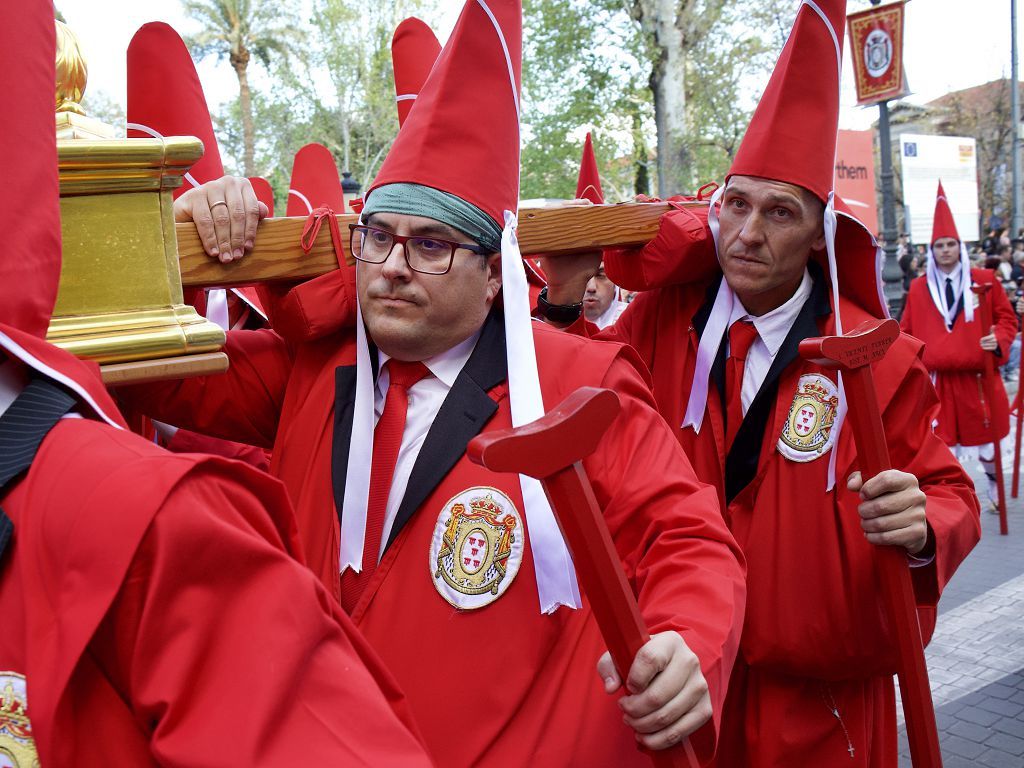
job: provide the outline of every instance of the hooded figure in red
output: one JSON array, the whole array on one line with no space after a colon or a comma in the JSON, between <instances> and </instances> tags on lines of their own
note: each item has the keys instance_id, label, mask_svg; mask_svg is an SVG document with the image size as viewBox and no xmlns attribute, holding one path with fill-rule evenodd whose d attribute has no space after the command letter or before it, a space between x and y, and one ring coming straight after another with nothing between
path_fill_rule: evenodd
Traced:
<instances>
[{"instance_id":1,"label":"hooded figure in red","mask_svg":"<svg viewBox=\"0 0 1024 768\"><path fill-rule=\"evenodd\" d=\"M316 340L340 329L354 327L356 315L355 270L342 264L338 270L297 284L262 285L258 291L273 328L291 343ZM392 38L391 49L399 128L404 125L441 51L441 46L430 27L418 18L408 17L399 24ZM299 150L294 161L286 216L306 216L321 205L327 205L337 213L345 209L337 176L337 166L328 149L312 143ZM545 284L543 274L533 259L523 259L532 303ZM363 200L352 201L352 208L358 213L362 208Z\"/></svg>"},{"instance_id":2,"label":"hooded figure in red","mask_svg":"<svg viewBox=\"0 0 1024 768\"><path fill-rule=\"evenodd\" d=\"M0 752L7 766L236 766L242 764L311 765L428 765L397 689L374 654L302 563L291 511L279 483L239 463L196 455L172 455L129 432L101 384L99 370L44 341L56 295L61 262L57 161L53 116L55 42L52 4L35 1L0 7L0 71L18 74L4 80L5 97L20 119L0 124L0 145L8 150L0 206L0 613Z\"/></svg>"},{"instance_id":3,"label":"hooded figure in red","mask_svg":"<svg viewBox=\"0 0 1024 768\"><path fill-rule=\"evenodd\" d=\"M343 264L338 270L297 284L263 284L257 290L262 304L266 309L270 324L278 334L294 344L322 337L342 327L354 325L355 311L355 269ZM321 144L313 143L304 146L295 154L288 193L286 216L309 216L314 210L326 207L336 213L344 212L345 205L336 162L330 151Z\"/></svg>"},{"instance_id":4,"label":"hooded figure in red","mask_svg":"<svg viewBox=\"0 0 1024 768\"><path fill-rule=\"evenodd\" d=\"M127 52L128 98L128 136L136 138L188 135L199 137L204 147L203 157L186 173L183 186L174 192L175 197L207 181L223 176L224 172L205 97L192 60L184 43L174 29L162 22L151 22L142 26L134 35ZM262 327L267 316L254 288L244 287L228 291L221 289L196 292L186 298L200 313L223 328ZM269 466L266 454L253 446L218 439L155 421L152 425L165 447L174 452L203 452L242 460L264 471ZM143 434L151 434L149 424L131 415L132 428ZM253 180L253 189L266 196L271 187L264 179ZM272 215L272 198L267 211Z\"/></svg>"},{"instance_id":5,"label":"hooded figure in red","mask_svg":"<svg viewBox=\"0 0 1024 768\"><path fill-rule=\"evenodd\" d=\"M882 610L872 548L880 542L904 547L909 557L925 635L929 637L940 591L980 536L978 510L970 480L931 428L938 404L916 339L903 335L873 372L895 470L863 482L851 430L842 428L846 397L836 373L800 359L797 349L802 338L843 333L872 317L885 317L879 278L880 254L871 236L834 196L832 186L837 127L844 0L805 0L723 187L704 212L688 208L665 215L658 237L639 253L605 253L607 272L622 286L642 291L603 338L631 343L652 370L654 396L701 479L716 486L729 524L748 561L748 606L740 652L727 695L717 762L722 767L815 766L896 767L895 648ZM586 271L552 258L546 268L553 297L562 308L579 300Z\"/></svg>"},{"instance_id":6,"label":"hooded figure in red","mask_svg":"<svg viewBox=\"0 0 1024 768\"><path fill-rule=\"evenodd\" d=\"M607 275L602 264L595 275L588 281L583 299L584 315L588 321L594 323L600 330L613 324L627 307L626 302L620 300L618 288ZM579 200L586 200L596 205L604 204L604 200L591 133L587 132L582 155L575 196Z\"/></svg>"},{"instance_id":7,"label":"hooded figure in red","mask_svg":"<svg viewBox=\"0 0 1024 768\"><path fill-rule=\"evenodd\" d=\"M142 26L133 37L127 52L127 125L129 137L196 136L203 142L204 155L185 175L185 184L173 194L177 197L187 190L225 175L205 96L191 57L184 43L174 29L164 22L151 22ZM265 322L266 314L259 301L254 288L242 287L229 292L242 306L232 307L228 296L213 291L205 296L196 296L196 305L208 318L224 327L243 327L242 315L252 312Z\"/></svg>"},{"instance_id":8,"label":"hooded figure in red","mask_svg":"<svg viewBox=\"0 0 1024 768\"><path fill-rule=\"evenodd\" d=\"M991 270L971 269L966 248L959 236L948 201L940 181L938 187L932 234L928 255L926 274L913 280L907 294L901 320L902 330L924 342L923 362L930 372L941 404L935 431L956 452L960 446L981 446L979 456L988 477L988 498L992 510L996 510L997 496L995 465L997 459L994 442L1006 436L1009 430L1009 404L1001 377L994 377L990 403L983 382L986 355L995 355L997 365L1003 364L1018 330L1017 317L1001 285ZM988 284L992 288L980 299L990 303L992 328L981 328L978 306L979 297L971 291L971 285Z\"/></svg>"},{"instance_id":9,"label":"hooded figure in red","mask_svg":"<svg viewBox=\"0 0 1024 768\"><path fill-rule=\"evenodd\" d=\"M343 264L336 271L296 284L269 284L260 286L258 291L273 328L292 344L315 340L343 328L354 328L356 313L355 269ZM391 46L399 127L403 125L442 47L427 24L412 16L400 22L394 33ZM336 162L330 151L320 144L308 144L297 152L294 158L286 216L307 216L323 205L340 214L345 208ZM362 209L362 200L352 201L355 212Z\"/></svg>"},{"instance_id":10,"label":"hooded figure in red","mask_svg":"<svg viewBox=\"0 0 1024 768\"><path fill-rule=\"evenodd\" d=\"M399 126L403 125L409 114L441 51L441 47L431 28L418 18L410 17L402 21L395 30L391 46Z\"/></svg>"},{"instance_id":11,"label":"hooded figure in red","mask_svg":"<svg viewBox=\"0 0 1024 768\"><path fill-rule=\"evenodd\" d=\"M653 408L648 384L629 348L577 338L531 321L527 281L514 232L518 197L521 6L514 0L469 0L366 198L361 224L352 231L359 313L355 326L303 344L288 344L271 332L228 333L228 374L147 388L146 397L170 419L191 418L193 426L215 425L237 438L274 442L272 473L282 479L296 503L300 534L310 563L397 676L434 759L443 766L575 765L649 766L636 741L660 748L686 735L704 759L713 753L720 702L738 640L743 601L742 568L710 487L698 484L674 437ZM619 677L602 657L605 647L542 488L528 477L491 472L469 461L465 448L474 435L532 421L584 384L616 390L624 410L593 455L583 461L649 629L664 691L648 690L654 668L639 657L631 671L631 694L615 700ZM263 392L258 403L240 392Z\"/></svg>"}]
</instances>

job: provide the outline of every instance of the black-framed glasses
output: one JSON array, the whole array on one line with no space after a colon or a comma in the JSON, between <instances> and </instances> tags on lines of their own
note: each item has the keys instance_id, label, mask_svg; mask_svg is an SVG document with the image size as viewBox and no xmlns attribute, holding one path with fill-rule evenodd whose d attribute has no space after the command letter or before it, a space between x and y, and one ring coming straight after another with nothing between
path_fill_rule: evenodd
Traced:
<instances>
[{"instance_id":1,"label":"black-framed glasses","mask_svg":"<svg viewBox=\"0 0 1024 768\"><path fill-rule=\"evenodd\" d=\"M350 246L353 257L360 261L377 264L385 262L389 257L395 245L401 245L407 264L411 270L425 274L439 275L448 273L452 265L455 253L460 247L482 256L491 252L487 249L475 244L460 243L428 236L401 236L376 227L350 224Z\"/></svg>"}]
</instances>

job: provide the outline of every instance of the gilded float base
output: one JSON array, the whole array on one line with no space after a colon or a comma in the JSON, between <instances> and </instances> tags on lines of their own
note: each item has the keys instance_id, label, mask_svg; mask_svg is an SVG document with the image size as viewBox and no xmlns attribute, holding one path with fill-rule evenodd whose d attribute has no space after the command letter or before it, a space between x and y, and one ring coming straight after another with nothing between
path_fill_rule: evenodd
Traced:
<instances>
[{"instance_id":1,"label":"gilded float base","mask_svg":"<svg viewBox=\"0 0 1024 768\"><path fill-rule=\"evenodd\" d=\"M192 306L176 305L172 307L86 315L53 317L46 337L49 341L79 357L89 359L101 364L175 357L183 355L218 351L226 341L225 332L217 325L201 317Z\"/></svg>"}]
</instances>

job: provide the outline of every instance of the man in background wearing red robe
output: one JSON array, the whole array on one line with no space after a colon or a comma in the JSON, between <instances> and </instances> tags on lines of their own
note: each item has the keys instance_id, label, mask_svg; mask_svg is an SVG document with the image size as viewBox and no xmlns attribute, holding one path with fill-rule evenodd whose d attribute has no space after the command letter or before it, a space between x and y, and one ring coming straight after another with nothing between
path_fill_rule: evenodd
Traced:
<instances>
[{"instance_id":1,"label":"man in background wearing red robe","mask_svg":"<svg viewBox=\"0 0 1024 768\"><path fill-rule=\"evenodd\" d=\"M873 545L899 546L907 552L926 635L930 634L939 592L979 537L978 509L969 478L930 428L938 405L916 340L903 335L874 368L877 392L895 469L866 480L859 475L851 429L840 427L847 405L835 372L800 359L797 348L803 338L842 333L870 318L886 316L879 289L878 250L870 234L835 199L832 191L845 0L801 4L792 32L727 177L706 211L680 210L665 215L658 235L641 253L606 252L605 267L619 285L642 291L612 328L598 337L630 342L652 370L658 408L676 432L700 478L715 485L748 563L748 606L742 642L723 713L719 767L836 766L895 768L897 761L894 642L883 613ZM562 310L579 304L586 278L595 266L566 257L548 260L549 300Z\"/></svg>"},{"instance_id":2,"label":"man in background wearing red robe","mask_svg":"<svg viewBox=\"0 0 1024 768\"><path fill-rule=\"evenodd\" d=\"M995 461L1000 461L994 441L1004 438L1009 432L1009 404L1001 377L993 375L990 390L984 381L986 356L994 354L997 367L1004 363L1018 329L1018 320L1002 286L992 271L971 268L966 248L959 237L950 207L940 181L938 188L926 273L913 281L907 294L901 320L902 330L924 342L923 363L931 373L940 403L935 432L953 451L959 453L961 447L979 446L979 459L988 478L988 509L997 512L998 494L996 483ZM990 303L993 327L981 328L978 300ZM992 288L981 298L972 293L971 285L988 284Z\"/></svg>"}]
</instances>

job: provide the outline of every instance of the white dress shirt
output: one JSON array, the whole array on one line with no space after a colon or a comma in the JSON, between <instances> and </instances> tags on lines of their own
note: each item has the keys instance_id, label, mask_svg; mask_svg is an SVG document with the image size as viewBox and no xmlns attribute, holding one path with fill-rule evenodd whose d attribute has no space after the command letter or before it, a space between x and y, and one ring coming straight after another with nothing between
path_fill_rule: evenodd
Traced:
<instances>
[{"instance_id":1,"label":"white dress shirt","mask_svg":"<svg viewBox=\"0 0 1024 768\"><path fill-rule=\"evenodd\" d=\"M754 324L758 335L751 346L744 365L744 374L741 392L742 410L744 415L760 389L782 344L789 333L802 307L810 296L814 282L806 268L802 280L792 297L776 309L757 317L751 316L736 295L729 323L729 329L735 321L746 320ZM726 340L728 346L728 334Z\"/></svg>"},{"instance_id":2,"label":"white dress shirt","mask_svg":"<svg viewBox=\"0 0 1024 768\"><path fill-rule=\"evenodd\" d=\"M26 384L25 378L22 370L11 361L0 358L0 416L6 411L22 391Z\"/></svg>"},{"instance_id":3,"label":"white dress shirt","mask_svg":"<svg viewBox=\"0 0 1024 768\"><path fill-rule=\"evenodd\" d=\"M960 300L962 289L962 264L958 261L951 272L945 274L939 267L937 270L940 280L939 291L944 305L945 303L945 292L947 280L951 280L951 286L953 291L954 299L953 306L947 308L947 319L955 319L955 312Z\"/></svg>"},{"instance_id":4,"label":"white dress shirt","mask_svg":"<svg viewBox=\"0 0 1024 768\"><path fill-rule=\"evenodd\" d=\"M615 299L613 299L606 310L596 319L593 321L599 329L603 329L614 324L625 310L628 306L628 303Z\"/></svg>"},{"instance_id":5,"label":"white dress shirt","mask_svg":"<svg viewBox=\"0 0 1024 768\"><path fill-rule=\"evenodd\" d=\"M408 406L405 425L388 499L378 558L382 556L407 488L411 473L426 437L444 401L474 349L480 335L479 331L469 338L445 352L422 361L432 375L422 379L408 389ZM383 411L389 384L389 372L384 366L391 357L378 350L379 373L375 389L375 426Z\"/></svg>"}]
</instances>

